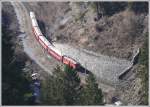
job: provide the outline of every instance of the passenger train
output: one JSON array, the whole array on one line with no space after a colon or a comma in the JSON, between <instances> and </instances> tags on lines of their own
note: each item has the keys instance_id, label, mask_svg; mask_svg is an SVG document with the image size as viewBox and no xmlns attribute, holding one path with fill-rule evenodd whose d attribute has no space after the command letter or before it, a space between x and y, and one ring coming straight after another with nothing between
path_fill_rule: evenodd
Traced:
<instances>
[{"instance_id":1,"label":"passenger train","mask_svg":"<svg viewBox=\"0 0 150 107\"><path fill-rule=\"evenodd\" d=\"M30 12L30 16L32 25L32 29L35 37L40 44L44 49L45 50L46 50L48 54L56 59L61 62L75 69L79 67L80 65L78 62L68 56L67 56L63 54L57 49L56 48L56 47L51 44L43 35L38 25L34 12Z\"/></svg>"}]
</instances>

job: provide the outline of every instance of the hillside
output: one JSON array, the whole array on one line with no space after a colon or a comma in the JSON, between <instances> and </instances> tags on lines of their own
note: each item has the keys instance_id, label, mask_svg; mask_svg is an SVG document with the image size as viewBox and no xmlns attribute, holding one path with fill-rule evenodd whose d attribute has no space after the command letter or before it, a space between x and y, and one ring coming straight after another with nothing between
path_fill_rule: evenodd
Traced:
<instances>
[{"instance_id":1,"label":"hillside","mask_svg":"<svg viewBox=\"0 0 150 107\"><path fill-rule=\"evenodd\" d=\"M138 10L134 11L134 9L130 9L130 5L124 2L119 4L113 5L116 3L104 3L100 4L105 7L101 7L103 10L105 14L97 21L95 21L95 17L97 17L96 8L95 4L91 2L83 3L74 3L70 2L62 3L57 3L53 2L53 3L48 2L48 3L44 2L46 3L25 3L26 7L30 10L32 10L36 13L43 32L47 37L50 40L52 40L56 42L66 43L76 47L80 47L107 55L122 58L131 59L133 53L134 52L132 51L137 49L137 47L141 47L143 43L143 38L145 34L148 30L148 16L147 11L149 10L142 11L142 6ZM110 14L111 9L110 7L110 11L107 7L110 6L114 6L118 6L119 7L115 10L114 8L114 13ZM144 3L140 5L143 5L148 6ZM135 7L134 5L133 3L133 7ZM137 4L138 5L141 3ZM123 6L121 5L124 4ZM120 7L122 6L123 8Z\"/></svg>"},{"instance_id":2,"label":"hillside","mask_svg":"<svg viewBox=\"0 0 150 107\"><path fill-rule=\"evenodd\" d=\"M73 47L85 49L102 54L119 58L130 60L132 59L134 51L135 51L139 48L143 48L144 43L147 38L148 26L148 3L144 2L113 2L80 2L76 3L70 2L62 2L57 3L53 2L45 2L43 3L24 3L28 10L31 10L35 12L39 21L40 27L45 36L52 42L63 43L68 44ZM146 75L142 78L137 76L140 68L139 62L124 78L127 83L125 83L119 88L118 86L118 93L113 94L119 95L122 100L126 103L135 105L136 104L147 104L147 100L140 100L146 98L146 94L143 90L143 86L147 80L143 83L139 82L144 80L143 78L147 78ZM143 72L148 72L144 70Z\"/></svg>"},{"instance_id":3,"label":"hillside","mask_svg":"<svg viewBox=\"0 0 150 107\"><path fill-rule=\"evenodd\" d=\"M3 56L2 63L2 77L3 104L8 105L17 105L19 104L24 105L29 104L27 105L35 104L30 86L32 85L31 74L36 72L40 75L39 79L41 83L40 92L41 95L38 104L45 105L97 105L110 104L114 105L114 100L119 100L125 105L148 105L148 62L148 21L149 17L148 10L148 2L14 2L12 3L4 2L2 6L2 52ZM63 59L60 61L55 59L55 57L48 55L47 51L43 49L40 43L35 38L32 29L31 19L29 15L30 10L34 12L40 28L43 34L52 44L57 49L61 52L62 56L68 56L80 63L80 67L74 70L69 68L62 63ZM133 57L138 49L139 49L135 58ZM22 89L23 93L18 90ZM14 96L14 99L10 98Z\"/></svg>"}]
</instances>

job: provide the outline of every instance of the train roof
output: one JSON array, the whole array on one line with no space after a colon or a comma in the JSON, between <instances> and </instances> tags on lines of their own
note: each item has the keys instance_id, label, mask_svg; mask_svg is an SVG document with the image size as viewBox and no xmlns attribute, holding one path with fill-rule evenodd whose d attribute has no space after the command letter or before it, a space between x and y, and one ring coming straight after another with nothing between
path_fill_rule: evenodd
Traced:
<instances>
[{"instance_id":1,"label":"train roof","mask_svg":"<svg viewBox=\"0 0 150 107\"><path fill-rule=\"evenodd\" d=\"M51 46L51 49L61 56L62 56L62 53L57 49L53 46L51 44L50 48Z\"/></svg>"},{"instance_id":2,"label":"train roof","mask_svg":"<svg viewBox=\"0 0 150 107\"><path fill-rule=\"evenodd\" d=\"M38 25L34 12L30 12L30 17L32 21L32 25L34 26L38 26Z\"/></svg>"},{"instance_id":3,"label":"train roof","mask_svg":"<svg viewBox=\"0 0 150 107\"><path fill-rule=\"evenodd\" d=\"M39 37L47 46L51 45L49 41L43 36L39 36Z\"/></svg>"},{"instance_id":4,"label":"train roof","mask_svg":"<svg viewBox=\"0 0 150 107\"><path fill-rule=\"evenodd\" d=\"M51 45L48 46L48 47L59 55L62 56L62 55L61 51L60 51L53 46Z\"/></svg>"},{"instance_id":5,"label":"train roof","mask_svg":"<svg viewBox=\"0 0 150 107\"><path fill-rule=\"evenodd\" d=\"M64 56L66 59L74 63L74 64L78 64L77 63L74 59L67 56Z\"/></svg>"}]
</instances>

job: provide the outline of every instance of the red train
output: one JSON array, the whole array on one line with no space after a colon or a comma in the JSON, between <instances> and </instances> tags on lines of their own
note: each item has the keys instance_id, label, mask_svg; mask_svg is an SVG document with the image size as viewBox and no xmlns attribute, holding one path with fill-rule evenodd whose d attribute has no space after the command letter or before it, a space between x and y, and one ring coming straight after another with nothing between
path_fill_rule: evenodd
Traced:
<instances>
[{"instance_id":1,"label":"red train","mask_svg":"<svg viewBox=\"0 0 150 107\"><path fill-rule=\"evenodd\" d=\"M71 58L63 54L52 45L43 35L40 29L39 28L37 21L35 17L35 16L34 12L30 12L30 16L32 25L32 29L36 39L37 39L37 40L41 45L48 53L50 55L59 61L65 64L70 66L70 67L74 68L74 69L79 67L80 65L78 62Z\"/></svg>"}]
</instances>

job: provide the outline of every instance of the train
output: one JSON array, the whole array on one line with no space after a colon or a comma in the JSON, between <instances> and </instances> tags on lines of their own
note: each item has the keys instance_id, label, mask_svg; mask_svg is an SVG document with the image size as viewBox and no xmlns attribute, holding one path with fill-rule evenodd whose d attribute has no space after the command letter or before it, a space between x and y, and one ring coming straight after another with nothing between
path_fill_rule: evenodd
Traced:
<instances>
[{"instance_id":1,"label":"train","mask_svg":"<svg viewBox=\"0 0 150 107\"><path fill-rule=\"evenodd\" d=\"M54 45L51 45L53 44L49 42L45 36L44 37L38 25L38 23L35 16L35 13L31 11L30 14L31 21L32 25L32 30L34 35L36 39L39 43L49 55L53 57L57 60L61 62L66 65L67 65L72 68L75 69L79 68L80 66L79 62L78 62L74 59L66 55L61 53Z\"/></svg>"}]
</instances>

